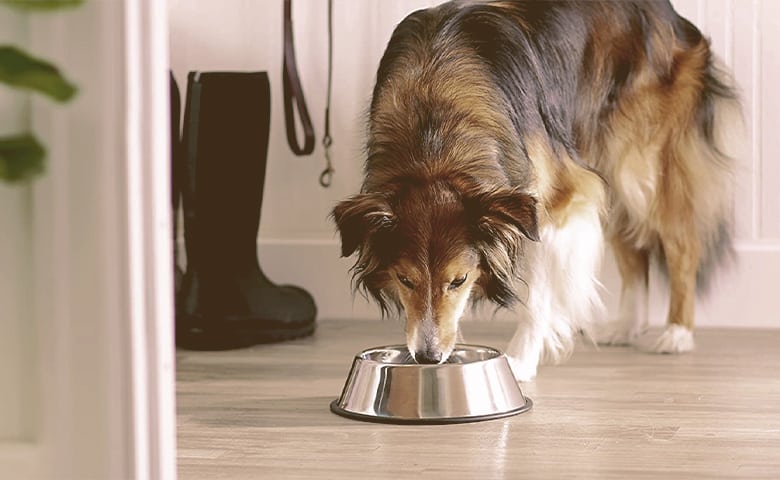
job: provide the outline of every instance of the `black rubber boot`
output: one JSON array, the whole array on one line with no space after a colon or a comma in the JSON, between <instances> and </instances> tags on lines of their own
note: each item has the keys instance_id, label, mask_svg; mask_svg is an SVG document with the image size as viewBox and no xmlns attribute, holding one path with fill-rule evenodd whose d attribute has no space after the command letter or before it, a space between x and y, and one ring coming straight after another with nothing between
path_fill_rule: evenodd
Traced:
<instances>
[{"instance_id":1,"label":"black rubber boot","mask_svg":"<svg viewBox=\"0 0 780 480\"><path fill-rule=\"evenodd\" d=\"M311 334L315 327L316 306L310 294L299 287L274 285L263 273L258 264L256 243L265 178L270 121L270 88L266 72L251 73L191 72L188 77L183 143L186 159L186 184L183 189L187 267L177 305L176 339L178 347L200 350L223 350L291 339Z\"/></svg>"}]
</instances>

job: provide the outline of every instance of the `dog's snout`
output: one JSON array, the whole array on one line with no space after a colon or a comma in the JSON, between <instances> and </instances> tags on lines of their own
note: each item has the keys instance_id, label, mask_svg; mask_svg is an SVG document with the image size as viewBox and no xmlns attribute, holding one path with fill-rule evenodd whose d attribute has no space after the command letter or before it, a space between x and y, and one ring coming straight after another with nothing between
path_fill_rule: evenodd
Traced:
<instances>
[{"instance_id":1,"label":"dog's snout","mask_svg":"<svg viewBox=\"0 0 780 480\"><path fill-rule=\"evenodd\" d=\"M420 364L437 364L441 362L442 356L441 352L437 351L434 351L430 349L426 349L426 350L418 352L415 356L415 360Z\"/></svg>"}]
</instances>

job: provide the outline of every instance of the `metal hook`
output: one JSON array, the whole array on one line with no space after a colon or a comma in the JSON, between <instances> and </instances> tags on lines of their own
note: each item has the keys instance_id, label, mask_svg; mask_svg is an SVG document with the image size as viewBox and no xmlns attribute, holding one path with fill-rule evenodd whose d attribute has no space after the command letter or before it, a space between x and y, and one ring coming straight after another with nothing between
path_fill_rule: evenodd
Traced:
<instances>
[{"instance_id":1,"label":"metal hook","mask_svg":"<svg viewBox=\"0 0 780 480\"><path fill-rule=\"evenodd\" d=\"M327 167L320 175L319 180L321 186L327 188L331 185L334 171L331 167Z\"/></svg>"}]
</instances>

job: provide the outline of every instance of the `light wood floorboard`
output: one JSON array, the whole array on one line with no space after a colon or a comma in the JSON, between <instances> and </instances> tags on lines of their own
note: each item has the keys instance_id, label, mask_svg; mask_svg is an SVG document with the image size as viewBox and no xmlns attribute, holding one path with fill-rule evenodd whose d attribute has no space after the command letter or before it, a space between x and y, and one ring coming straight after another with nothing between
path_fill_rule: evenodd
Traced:
<instances>
[{"instance_id":1,"label":"light wood floorboard","mask_svg":"<svg viewBox=\"0 0 780 480\"><path fill-rule=\"evenodd\" d=\"M533 411L514 417L473 424L434 426L405 426L364 423L341 418L329 412L329 402L339 395L354 354L368 347L402 342L402 325L396 321L322 321L314 338L227 352L177 352L178 454L180 479L352 479L455 478L461 479L572 478L619 479L650 478L780 478L780 330L698 329L696 352L679 356L642 354L630 348L579 346L573 357L563 365L542 367L537 381L523 385L523 391L536 402ZM466 323L466 341L504 348L514 325L496 321Z\"/></svg>"}]
</instances>

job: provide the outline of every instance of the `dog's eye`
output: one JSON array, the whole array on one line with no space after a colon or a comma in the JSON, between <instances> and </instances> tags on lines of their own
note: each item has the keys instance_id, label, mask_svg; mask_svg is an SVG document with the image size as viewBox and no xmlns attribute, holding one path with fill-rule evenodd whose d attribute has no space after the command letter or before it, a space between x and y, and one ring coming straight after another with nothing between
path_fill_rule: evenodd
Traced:
<instances>
[{"instance_id":1,"label":"dog's eye","mask_svg":"<svg viewBox=\"0 0 780 480\"><path fill-rule=\"evenodd\" d=\"M467 274L461 277L454 279L450 284L448 288L451 290L457 289L459 287L465 282L467 278Z\"/></svg>"},{"instance_id":2,"label":"dog's eye","mask_svg":"<svg viewBox=\"0 0 780 480\"><path fill-rule=\"evenodd\" d=\"M399 281L406 287L410 289L414 289L414 285L406 276L402 275L398 274L400 275L397 275Z\"/></svg>"}]
</instances>

